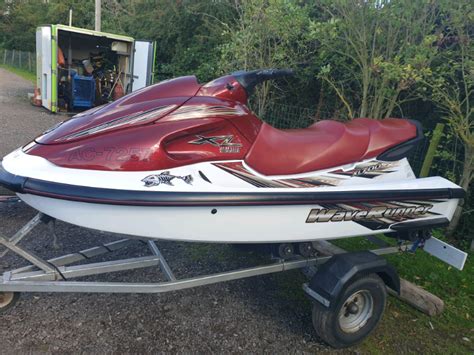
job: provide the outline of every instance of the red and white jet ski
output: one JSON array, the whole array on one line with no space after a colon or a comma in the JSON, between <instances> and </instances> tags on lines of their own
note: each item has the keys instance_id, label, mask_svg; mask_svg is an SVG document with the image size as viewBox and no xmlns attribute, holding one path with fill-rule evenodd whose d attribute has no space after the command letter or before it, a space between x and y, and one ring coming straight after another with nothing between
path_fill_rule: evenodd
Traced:
<instances>
[{"instance_id":1,"label":"red and white jet ski","mask_svg":"<svg viewBox=\"0 0 474 355\"><path fill-rule=\"evenodd\" d=\"M257 70L224 76L204 85L199 84L193 75L159 83L128 95L110 104L81 113L44 133L32 142L6 156L0 167L0 183L18 194L23 201L45 214L70 223L94 229L160 239L225 243L275 243L307 241L383 233L415 231L448 224L464 192L460 187L441 177L416 178L406 158L407 153L423 138L421 126L415 121L400 119L376 120L361 118L345 123L327 120L318 122L305 129L279 130L261 121L246 106L248 95L255 86L263 81L291 74L290 70Z\"/></svg>"}]
</instances>

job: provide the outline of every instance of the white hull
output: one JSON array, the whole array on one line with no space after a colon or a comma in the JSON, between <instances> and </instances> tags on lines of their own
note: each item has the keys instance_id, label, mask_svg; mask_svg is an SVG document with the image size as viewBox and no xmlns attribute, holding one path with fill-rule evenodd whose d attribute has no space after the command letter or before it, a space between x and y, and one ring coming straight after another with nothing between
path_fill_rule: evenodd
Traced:
<instances>
[{"instance_id":1,"label":"white hull","mask_svg":"<svg viewBox=\"0 0 474 355\"><path fill-rule=\"evenodd\" d=\"M83 227L117 233L160 239L221 243L270 243L306 241L341 238L390 232L393 224L443 218L451 220L459 199L446 193L430 195L432 190L459 190L458 186L440 177L416 179L406 159L394 162L365 161L321 171L291 176L262 176L240 161L209 162L180 167L166 171L118 172L85 170L61 168L40 157L29 155L17 150L6 157L2 163L4 170L11 176L28 180L26 190L17 190L19 197L32 207L54 218ZM224 194L225 200L213 199L214 194ZM292 199L289 203L281 197L284 193ZM39 184L47 189L32 191ZM204 201L195 198L206 194Z\"/></svg>"},{"instance_id":2,"label":"white hull","mask_svg":"<svg viewBox=\"0 0 474 355\"><path fill-rule=\"evenodd\" d=\"M384 233L391 229L382 229L372 230L352 221L317 223L306 223L309 212L318 206L314 205L280 206L252 206L238 207L226 206L214 208L218 211L212 215L213 207L166 207L124 206L76 202L31 195L18 195L21 199L34 208L48 215L69 223L98 230L166 240L223 243L268 243L324 240ZM451 219L458 202L456 198L434 205L432 212L439 213ZM426 219L439 217L434 214Z\"/></svg>"}]
</instances>

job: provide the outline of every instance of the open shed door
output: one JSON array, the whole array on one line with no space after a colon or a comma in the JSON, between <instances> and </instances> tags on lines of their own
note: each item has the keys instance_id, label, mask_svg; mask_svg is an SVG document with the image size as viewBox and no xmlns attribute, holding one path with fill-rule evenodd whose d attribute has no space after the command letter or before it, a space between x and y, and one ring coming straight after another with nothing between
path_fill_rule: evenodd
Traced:
<instances>
[{"instance_id":1,"label":"open shed door","mask_svg":"<svg viewBox=\"0 0 474 355\"><path fill-rule=\"evenodd\" d=\"M52 50L51 44L52 40L51 27L48 26L37 27L36 36L36 45L37 67L37 85L41 92L42 105L49 110L52 110Z\"/></svg>"},{"instance_id":2,"label":"open shed door","mask_svg":"<svg viewBox=\"0 0 474 355\"><path fill-rule=\"evenodd\" d=\"M147 86L153 83L153 71L155 59L155 43L150 41L135 41L134 46L133 64L133 68L132 75L133 73L132 91L135 91L139 89Z\"/></svg>"}]
</instances>

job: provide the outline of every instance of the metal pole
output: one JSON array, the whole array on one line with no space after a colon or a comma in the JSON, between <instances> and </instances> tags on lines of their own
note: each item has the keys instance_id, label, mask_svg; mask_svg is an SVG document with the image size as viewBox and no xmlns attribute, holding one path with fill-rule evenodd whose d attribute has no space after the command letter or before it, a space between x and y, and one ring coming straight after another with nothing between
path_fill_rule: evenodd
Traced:
<instances>
[{"instance_id":1,"label":"metal pole","mask_svg":"<svg viewBox=\"0 0 474 355\"><path fill-rule=\"evenodd\" d=\"M95 31L101 31L101 0L95 0Z\"/></svg>"},{"instance_id":2,"label":"metal pole","mask_svg":"<svg viewBox=\"0 0 474 355\"><path fill-rule=\"evenodd\" d=\"M43 214L39 213L33 218L18 231L17 232L13 237L9 239L9 243L10 242L14 245L18 244L27 234L39 224L41 223L41 218L42 220ZM6 249L4 252L0 253L0 258L4 257L7 253L9 249Z\"/></svg>"},{"instance_id":3,"label":"metal pole","mask_svg":"<svg viewBox=\"0 0 474 355\"><path fill-rule=\"evenodd\" d=\"M160 266L163 272L169 281L176 281L176 278L173 273L167 262L159 250L155 243L155 242L150 240L149 242L148 240L148 244L151 250L159 259Z\"/></svg>"},{"instance_id":4,"label":"metal pole","mask_svg":"<svg viewBox=\"0 0 474 355\"><path fill-rule=\"evenodd\" d=\"M71 7L69 10L69 27L72 27L72 15L73 11Z\"/></svg>"},{"instance_id":5,"label":"metal pole","mask_svg":"<svg viewBox=\"0 0 474 355\"><path fill-rule=\"evenodd\" d=\"M29 251L16 245L0 235L0 243L4 246L9 249L16 254L22 257L45 272L52 275L57 276L57 272L53 266L46 261Z\"/></svg>"}]
</instances>

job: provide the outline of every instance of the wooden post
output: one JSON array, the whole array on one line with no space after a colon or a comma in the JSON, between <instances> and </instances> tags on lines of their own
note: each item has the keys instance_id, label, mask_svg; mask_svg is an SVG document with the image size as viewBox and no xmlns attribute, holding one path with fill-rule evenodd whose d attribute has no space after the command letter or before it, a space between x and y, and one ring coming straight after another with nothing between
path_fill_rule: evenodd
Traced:
<instances>
[{"instance_id":1,"label":"wooden post","mask_svg":"<svg viewBox=\"0 0 474 355\"><path fill-rule=\"evenodd\" d=\"M400 285L401 289L399 295L393 290L387 287L388 293L426 314L430 316L440 315L444 309L444 304L443 300L418 286L404 279L400 279ZM326 241L317 241L312 243L316 250L325 255L332 255L346 253L344 249L338 247Z\"/></svg>"},{"instance_id":2,"label":"wooden post","mask_svg":"<svg viewBox=\"0 0 474 355\"><path fill-rule=\"evenodd\" d=\"M14 66L14 59L15 51L13 48L12 53L12 58L11 65Z\"/></svg>"},{"instance_id":3,"label":"wooden post","mask_svg":"<svg viewBox=\"0 0 474 355\"><path fill-rule=\"evenodd\" d=\"M7 54L7 50L5 48L4 50L4 55L3 62L4 66L6 63Z\"/></svg>"},{"instance_id":4,"label":"wooden post","mask_svg":"<svg viewBox=\"0 0 474 355\"><path fill-rule=\"evenodd\" d=\"M18 68L22 68L22 51L19 51L19 63Z\"/></svg>"},{"instance_id":5,"label":"wooden post","mask_svg":"<svg viewBox=\"0 0 474 355\"><path fill-rule=\"evenodd\" d=\"M31 52L28 52L28 68L30 72L32 71L31 66Z\"/></svg>"},{"instance_id":6,"label":"wooden post","mask_svg":"<svg viewBox=\"0 0 474 355\"><path fill-rule=\"evenodd\" d=\"M433 159L439 144L444 128L444 124L438 123L433 131L433 135L430 141L430 144L423 163L420 173L419 177L428 177L430 169L432 165Z\"/></svg>"}]
</instances>

